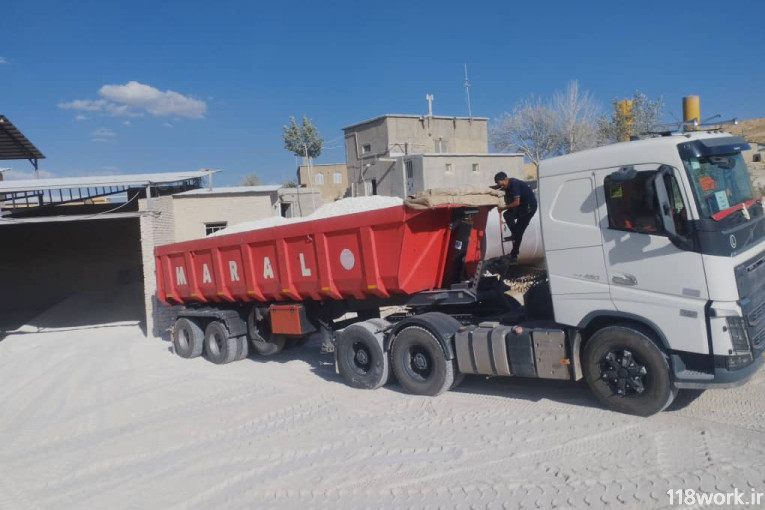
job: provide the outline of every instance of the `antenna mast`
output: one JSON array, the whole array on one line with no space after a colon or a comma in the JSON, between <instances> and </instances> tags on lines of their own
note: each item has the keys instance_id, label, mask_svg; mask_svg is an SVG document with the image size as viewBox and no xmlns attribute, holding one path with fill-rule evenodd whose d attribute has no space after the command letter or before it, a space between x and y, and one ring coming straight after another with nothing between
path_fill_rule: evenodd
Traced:
<instances>
[{"instance_id":1,"label":"antenna mast","mask_svg":"<svg viewBox=\"0 0 765 510\"><path fill-rule=\"evenodd\" d=\"M471 119L472 117L471 105L470 98L469 89L471 85L468 78L467 66L465 63L464 66L465 76L464 85L468 110L468 115Z\"/></svg>"}]
</instances>

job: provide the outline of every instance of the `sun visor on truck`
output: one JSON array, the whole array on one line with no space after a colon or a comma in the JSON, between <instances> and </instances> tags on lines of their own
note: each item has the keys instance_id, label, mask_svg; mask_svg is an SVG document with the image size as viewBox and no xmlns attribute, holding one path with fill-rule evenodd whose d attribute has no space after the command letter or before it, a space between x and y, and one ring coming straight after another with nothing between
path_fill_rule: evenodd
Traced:
<instances>
[{"instance_id":1,"label":"sun visor on truck","mask_svg":"<svg viewBox=\"0 0 765 510\"><path fill-rule=\"evenodd\" d=\"M728 137L702 139L684 143L679 145L679 149L683 157L692 157L699 158L718 155L730 154L750 149L750 146L743 137L732 136Z\"/></svg>"}]
</instances>

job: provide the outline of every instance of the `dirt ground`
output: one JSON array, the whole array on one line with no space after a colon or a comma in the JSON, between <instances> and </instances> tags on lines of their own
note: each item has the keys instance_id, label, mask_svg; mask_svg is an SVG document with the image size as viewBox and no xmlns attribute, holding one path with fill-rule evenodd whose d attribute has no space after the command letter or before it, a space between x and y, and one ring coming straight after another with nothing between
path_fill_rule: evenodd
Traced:
<instances>
[{"instance_id":1,"label":"dirt ground","mask_svg":"<svg viewBox=\"0 0 765 510\"><path fill-rule=\"evenodd\" d=\"M667 412L645 419L602 410L583 384L535 380L470 377L456 390L435 398L406 395L394 383L374 392L348 388L335 373L331 356L320 355L316 342L269 358L252 357L223 367L201 359L186 360L173 355L167 342L144 338L137 324L120 323L49 330L26 327L0 341L0 509L187 509L316 508L339 509L382 508L670 508L668 490L693 489L702 492L765 490L765 399L765 372L738 389L710 391L684 399Z\"/></svg>"}]
</instances>

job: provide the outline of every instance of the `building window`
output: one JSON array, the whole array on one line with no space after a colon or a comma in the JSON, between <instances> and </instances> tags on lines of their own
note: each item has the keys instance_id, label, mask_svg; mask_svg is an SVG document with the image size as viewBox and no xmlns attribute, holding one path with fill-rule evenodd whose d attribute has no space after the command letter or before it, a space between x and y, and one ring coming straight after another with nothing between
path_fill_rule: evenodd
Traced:
<instances>
[{"instance_id":1,"label":"building window","mask_svg":"<svg viewBox=\"0 0 765 510\"><path fill-rule=\"evenodd\" d=\"M447 153L448 151L448 147L447 140L444 140L440 138L437 140L435 140L435 152L438 153Z\"/></svg>"},{"instance_id":2,"label":"building window","mask_svg":"<svg viewBox=\"0 0 765 510\"><path fill-rule=\"evenodd\" d=\"M480 172L480 168L479 163L473 163L472 166L472 171L475 172L475 173Z\"/></svg>"},{"instance_id":3,"label":"building window","mask_svg":"<svg viewBox=\"0 0 765 510\"><path fill-rule=\"evenodd\" d=\"M224 229L227 227L227 222L212 222L208 223L205 223L205 236L208 236L213 233Z\"/></svg>"},{"instance_id":4,"label":"building window","mask_svg":"<svg viewBox=\"0 0 765 510\"><path fill-rule=\"evenodd\" d=\"M314 184L318 186L322 186L324 183L324 178L323 174L319 173L317 173L314 177Z\"/></svg>"},{"instance_id":5,"label":"building window","mask_svg":"<svg viewBox=\"0 0 765 510\"><path fill-rule=\"evenodd\" d=\"M362 147L362 153L366 154L371 152L371 144L364 144Z\"/></svg>"},{"instance_id":6,"label":"building window","mask_svg":"<svg viewBox=\"0 0 765 510\"><path fill-rule=\"evenodd\" d=\"M406 174L408 179L412 179L414 177L413 174L413 164L411 160L409 160L405 162Z\"/></svg>"},{"instance_id":7,"label":"building window","mask_svg":"<svg viewBox=\"0 0 765 510\"><path fill-rule=\"evenodd\" d=\"M334 184L342 184L342 173L340 172L334 172L333 176L333 180Z\"/></svg>"},{"instance_id":8,"label":"building window","mask_svg":"<svg viewBox=\"0 0 765 510\"><path fill-rule=\"evenodd\" d=\"M445 171L450 174L453 173L453 164L451 163L446 163L445 166Z\"/></svg>"}]
</instances>

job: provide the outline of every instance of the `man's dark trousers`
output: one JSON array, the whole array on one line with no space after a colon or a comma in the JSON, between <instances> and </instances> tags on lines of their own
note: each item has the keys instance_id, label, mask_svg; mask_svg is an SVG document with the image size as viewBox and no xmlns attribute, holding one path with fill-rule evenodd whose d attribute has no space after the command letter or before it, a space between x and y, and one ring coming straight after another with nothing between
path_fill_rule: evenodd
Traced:
<instances>
[{"instance_id":1,"label":"man's dark trousers","mask_svg":"<svg viewBox=\"0 0 765 510\"><path fill-rule=\"evenodd\" d=\"M513 247L510 255L514 258L518 256L524 232L528 226L537 209L537 203L522 205L516 208L504 210L503 215L513 236Z\"/></svg>"}]
</instances>

